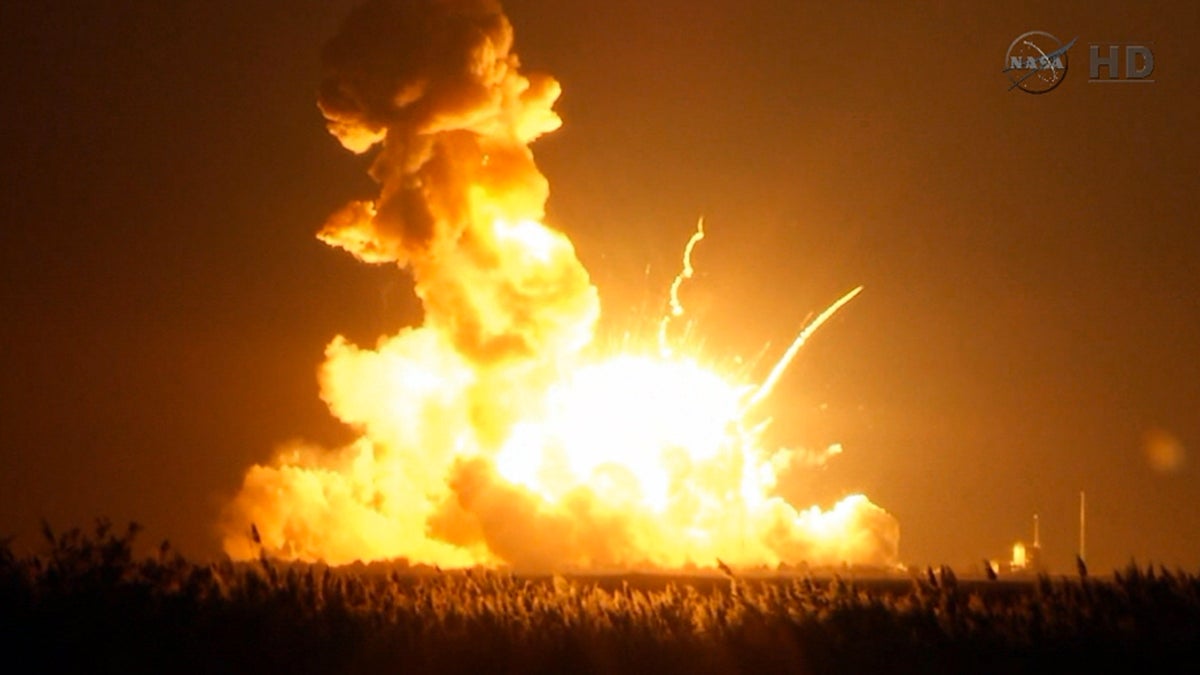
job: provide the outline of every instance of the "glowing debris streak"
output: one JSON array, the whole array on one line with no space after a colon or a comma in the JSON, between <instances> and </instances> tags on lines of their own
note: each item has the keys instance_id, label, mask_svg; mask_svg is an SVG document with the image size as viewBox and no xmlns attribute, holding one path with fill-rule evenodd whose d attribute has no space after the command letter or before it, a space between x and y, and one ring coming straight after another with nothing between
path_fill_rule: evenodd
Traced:
<instances>
[{"instance_id":1,"label":"glowing debris streak","mask_svg":"<svg viewBox=\"0 0 1200 675\"><path fill-rule=\"evenodd\" d=\"M694 275L694 268L692 262L692 254L695 247L705 236L703 218L698 221L696 229L685 245L682 261L682 269L673 280L670 287L669 302L669 312L663 316L659 323L659 330L658 337L660 354L668 359L673 353L668 334L668 328L673 319L683 316L684 308L679 298L679 291L684 281L691 279Z\"/></svg>"},{"instance_id":2,"label":"glowing debris streak","mask_svg":"<svg viewBox=\"0 0 1200 675\"><path fill-rule=\"evenodd\" d=\"M806 342L821 326L862 291L863 287L859 286L843 296L827 308L811 322L805 326L791 344L783 356L772 369L769 374L759 386L746 404L744 411L748 412L764 400L769 397L777 383Z\"/></svg>"}]
</instances>

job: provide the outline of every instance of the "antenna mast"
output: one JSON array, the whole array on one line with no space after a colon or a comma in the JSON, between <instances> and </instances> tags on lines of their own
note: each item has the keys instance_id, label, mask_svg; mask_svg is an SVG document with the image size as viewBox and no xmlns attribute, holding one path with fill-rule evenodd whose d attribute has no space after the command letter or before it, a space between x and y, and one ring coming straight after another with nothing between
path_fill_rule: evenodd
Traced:
<instances>
[{"instance_id":1,"label":"antenna mast","mask_svg":"<svg viewBox=\"0 0 1200 675\"><path fill-rule=\"evenodd\" d=\"M1086 509L1085 492L1080 490L1079 523L1079 558L1086 561Z\"/></svg>"}]
</instances>

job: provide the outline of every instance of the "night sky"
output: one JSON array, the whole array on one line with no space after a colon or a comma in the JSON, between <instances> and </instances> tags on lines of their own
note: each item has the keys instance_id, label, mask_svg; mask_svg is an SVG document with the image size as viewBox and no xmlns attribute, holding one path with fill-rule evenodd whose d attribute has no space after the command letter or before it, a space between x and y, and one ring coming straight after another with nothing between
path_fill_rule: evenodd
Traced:
<instances>
[{"instance_id":1,"label":"night sky","mask_svg":"<svg viewBox=\"0 0 1200 675\"><path fill-rule=\"evenodd\" d=\"M859 491L900 520L900 558L914 564L973 565L985 557L1005 559L1039 513L1044 554L1052 569L1074 569L1080 490L1088 497L1088 562L1101 571L1133 561L1200 567L1200 87L1200 8L1194 3L944 3L668 2L508 0L524 70L549 72L563 84L562 128L532 146L551 187L547 221L570 235L602 296L601 341L653 324L662 311L683 245L701 216L709 235L695 251L696 276L684 293L710 359L777 359L806 318L860 283L866 291L811 340L770 401L774 445L845 448L825 469L784 486L798 504L828 504ZM420 319L406 272L364 265L314 238L325 218L349 199L373 196L367 159L342 150L315 106L322 46L355 2L18 2L0 4L0 504L0 532L33 544L41 518L58 527L134 519L195 557L219 555L215 521L248 467L294 437L334 446L351 438L318 399L315 371L327 342L340 333L363 345ZM1013 38L1035 28L1076 43L1063 84L1042 96L1009 89L1003 57ZM1154 83L1089 84L1088 44L1147 43L1155 56Z\"/></svg>"}]
</instances>

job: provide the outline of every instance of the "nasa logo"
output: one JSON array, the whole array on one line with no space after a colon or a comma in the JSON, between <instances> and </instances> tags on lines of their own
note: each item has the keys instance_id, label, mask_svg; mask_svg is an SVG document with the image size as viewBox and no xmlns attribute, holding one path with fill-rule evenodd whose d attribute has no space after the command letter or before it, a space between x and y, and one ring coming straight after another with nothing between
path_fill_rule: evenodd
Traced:
<instances>
[{"instance_id":1,"label":"nasa logo","mask_svg":"<svg viewBox=\"0 0 1200 675\"><path fill-rule=\"evenodd\" d=\"M1042 31L1029 31L1017 37L1010 45L1005 55L1003 72L1007 75L1011 83L1009 90L1016 89L1033 94L1044 94L1056 88L1064 80L1068 67L1068 57L1067 52L1075 43L1077 38L1065 44L1049 33Z\"/></svg>"}]
</instances>

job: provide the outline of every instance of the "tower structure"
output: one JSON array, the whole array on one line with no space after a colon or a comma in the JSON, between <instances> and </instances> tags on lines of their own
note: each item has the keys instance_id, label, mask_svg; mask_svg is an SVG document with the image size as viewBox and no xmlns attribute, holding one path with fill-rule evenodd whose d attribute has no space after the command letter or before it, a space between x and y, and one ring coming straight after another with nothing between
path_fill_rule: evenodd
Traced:
<instances>
[{"instance_id":1,"label":"tower structure","mask_svg":"<svg viewBox=\"0 0 1200 675\"><path fill-rule=\"evenodd\" d=\"M1042 567L1042 562L1040 540L1039 516L1035 513L1033 516L1033 536L1032 545L1028 550L1026 556L1027 558L1026 563L1028 568L1034 571L1041 571Z\"/></svg>"},{"instance_id":2,"label":"tower structure","mask_svg":"<svg viewBox=\"0 0 1200 675\"><path fill-rule=\"evenodd\" d=\"M1086 503L1085 492L1080 490L1079 515L1079 543L1078 556L1081 561L1086 561Z\"/></svg>"}]
</instances>

